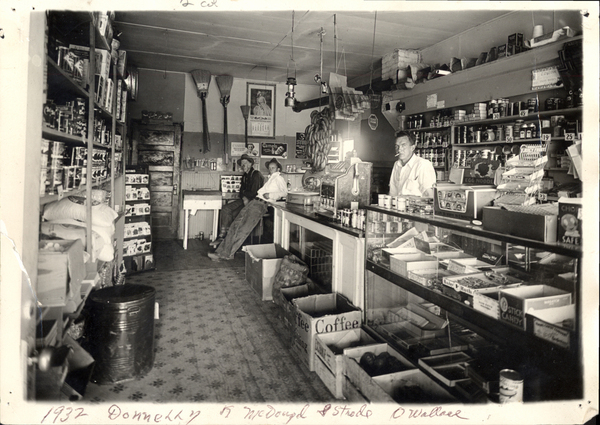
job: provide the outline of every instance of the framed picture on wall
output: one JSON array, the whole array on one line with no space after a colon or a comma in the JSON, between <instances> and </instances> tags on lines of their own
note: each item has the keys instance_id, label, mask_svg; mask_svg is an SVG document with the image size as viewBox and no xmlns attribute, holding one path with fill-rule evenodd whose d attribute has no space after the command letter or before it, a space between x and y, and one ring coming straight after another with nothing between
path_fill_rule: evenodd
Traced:
<instances>
[{"instance_id":1,"label":"framed picture on wall","mask_svg":"<svg viewBox=\"0 0 600 425\"><path fill-rule=\"evenodd\" d=\"M250 111L248 119L248 137L275 138L275 111L276 103L275 99L276 85L272 84L258 84L247 82L247 105L250 105Z\"/></svg>"}]
</instances>

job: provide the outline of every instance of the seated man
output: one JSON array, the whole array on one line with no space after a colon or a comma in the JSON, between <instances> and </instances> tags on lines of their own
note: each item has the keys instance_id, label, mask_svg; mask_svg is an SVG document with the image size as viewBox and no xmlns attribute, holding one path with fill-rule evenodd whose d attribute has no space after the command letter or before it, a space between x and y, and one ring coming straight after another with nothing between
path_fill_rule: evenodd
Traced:
<instances>
[{"instance_id":1,"label":"seated man","mask_svg":"<svg viewBox=\"0 0 600 425\"><path fill-rule=\"evenodd\" d=\"M240 212L232 224L227 235L223 241L218 247L214 253L207 254L212 261L228 260L233 259L235 253L243 243L266 212L267 211L268 203L277 201L284 198L287 194L287 185L280 173L282 168L280 163L276 159L272 159L266 164L270 173L269 178L262 188L259 189L256 198L247 204Z\"/></svg>"},{"instance_id":2,"label":"seated man","mask_svg":"<svg viewBox=\"0 0 600 425\"><path fill-rule=\"evenodd\" d=\"M247 154L243 154L238 161L238 164L244 173L242 177L239 194L239 198L224 205L221 211L220 230L218 238L209 244L213 247L218 246L224 239L228 231L231 224L242 209L251 201L255 199L258 191L263 185L263 177L260 171L253 168L254 163L254 159Z\"/></svg>"}]
</instances>

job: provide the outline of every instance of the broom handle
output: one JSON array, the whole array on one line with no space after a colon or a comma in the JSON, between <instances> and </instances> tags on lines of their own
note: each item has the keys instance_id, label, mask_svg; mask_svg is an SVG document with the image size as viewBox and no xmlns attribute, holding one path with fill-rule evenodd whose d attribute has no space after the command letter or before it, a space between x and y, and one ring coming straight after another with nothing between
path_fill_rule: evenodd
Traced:
<instances>
[{"instance_id":1,"label":"broom handle","mask_svg":"<svg viewBox=\"0 0 600 425\"><path fill-rule=\"evenodd\" d=\"M229 162L228 136L227 119L227 104L225 101L223 105L224 107L224 142L225 160L225 164L228 164Z\"/></svg>"},{"instance_id":2,"label":"broom handle","mask_svg":"<svg viewBox=\"0 0 600 425\"><path fill-rule=\"evenodd\" d=\"M207 116L205 96L201 96L202 105L203 127L203 147L204 153L209 152L210 152L210 140L208 130Z\"/></svg>"}]
</instances>

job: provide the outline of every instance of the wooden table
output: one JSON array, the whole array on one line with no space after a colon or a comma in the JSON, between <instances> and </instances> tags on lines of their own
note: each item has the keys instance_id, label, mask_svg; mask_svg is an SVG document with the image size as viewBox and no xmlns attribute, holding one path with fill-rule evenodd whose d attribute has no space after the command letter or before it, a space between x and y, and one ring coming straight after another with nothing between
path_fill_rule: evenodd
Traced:
<instances>
[{"instance_id":1,"label":"wooden table","mask_svg":"<svg viewBox=\"0 0 600 425\"><path fill-rule=\"evenodd\" d=\"M204 191L193 191L183 190L183 197L184 223L184 229L183 248L187 249L188 234L189 228L189 215L196 215L197 210L213 210L213 226L212 230L213 240L217 238L218 234L218 229L219 211L222 207L223 201L223 197L221 191L208 190Z\"/></svg>"}]
</instances>

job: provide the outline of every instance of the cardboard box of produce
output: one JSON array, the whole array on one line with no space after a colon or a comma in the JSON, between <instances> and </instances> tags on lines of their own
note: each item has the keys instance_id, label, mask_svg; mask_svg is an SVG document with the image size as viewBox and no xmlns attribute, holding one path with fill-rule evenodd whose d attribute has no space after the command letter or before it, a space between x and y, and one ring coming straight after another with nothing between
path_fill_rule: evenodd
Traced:
<instances>
[{"instance_id":1,"label":"cardboard box of produce","mask_svg":"<svg viewBox=\"0 0 600 425\"><path fill-rule=\"evenodd\" d=\"M544 242L557 242L557 215L539 215L506 210L499 207L483 207L483 229L491 231L511 235Z\"/></svg>"},{"instance_id":2,"label":"cardboard box of produce","mask_svg":"<svg viewBox=\"0 0 600 425\"><path fill-rule=\"evenodd\" d=\"M343 349L348 348L373 344L377 342L361 329L352 329L350 330L316 335L315 340L315 371L333 395L337 398L343 398L342 388L343 368Z\"/></svg>"},{"instance_id":3,"label":"cardboard box of produce","mask_svg":"<svg viewBox=\"0 0 600 425\"><path fill-rule=\"evenodd\" d=\"M81 283L86 274L86 270L83 258L83 245L81 240L57 240L39 241L38 266L37 299L44 306L53 307L66 305L67 301L74 296L79 297Z\"/></svg>"},{"instance_id":4,"label":"cardboard box of produce","mask_svg":"<svg viewBox=\"0 0 600 425\"><path fill-rule=\"evenodd\" d=\"M421 253L414 254L398 254L390 257L390 267L392 271L404 277L408 277L408 271L422 269L436 269L438 265L438 261L435 257Z\"/></svg>"},{"instance_id":5,"label":"cardboard box of produce","mask_svg":"<svg viewBox=\"0 0 600 425\"><path fill-rule=\"evenodd\" d=\"M342 379L342 389L343 395L348 402L355 403L366 404L370 401L366 399L351 382L345 375Z\"/></svg>"},{"instance_id":6,"label":"cardboard box of produce","mask_svg":"<svg viewBox=\"0 0 600 425\"><path fill-rule=\"evenodd\" d=\"M415 366L399 353L393 349L386 343L353 348L344 349L344 373L349 380L351 384L355 386L365 398L371 402L393 402L392 396L387 392L374 380L373 376L387 376L388 378L394 376L400 376L410 370L414 370ZM389 358L393 358L393 360L386 360Z\"/></svg>"},{"instance_id":7,"label":"cardboard box of produce","mask_svg":"<svg viewBox=\"0 0 600 425\"><path fill-rule=\"evenodd\" d=\"M295 330L295 316L296 308L292 301L293 299L305 297L314 293L309 284L308 283L292 287L283 287L278 291L276 291L273 297L273 302L280 307L281 319L284 326L284 330L289 338L288 343L290 347L293 341Z\"/></svg>"},{"instance_id":8,"label":"cardboard box of produce","mask_svg":"<svg viewBox=\"0 0 600 425\"><path fill-rule=\"evenodd\" d=\"M291 253L277 244L263 244L261 245L249 245L244 247L245 255L245 275L246 279L251 286L259 295L263 301L272 300L272 290L274 279L285 256Z\"/></svg>"},{"instance_id":9,"label":"cardboard box of produce","mask_svg":"<svg viewBox=\"0 0 600 425\"><path fill-rule=\"evenodd\" d=\"M342 295L337 293L312 295L301 298L296 298L292 301L295 307L295 333L292 348L308 367L310 371L314 371L315 343L315 335L360 328L362 323L362 313L360 309L352 304L349 300Z\"/></svg>"},{"instance_id":10,"label":"cardboard box of produce","mask_svg":"<svg viewBox=\"0 0 600 425\"><path fill-rule=\"evenodd\" d=\"M551 308L559 307L571 304L571 294L565 291L546 285L531 285L508 289L502 289L499 294L500 320L527 331L525 317L530 310L541 310Z\"/></svg>"},{"instance_id":11,"label":"cardboard box of produce","mask_svg":"<svg viewBox=\"0 0 600 425\"><path fill-rule=\"evenodd\" d=\"M572 304L564 306L539 310L529 310L526 314L526 326L528 330L538 337L548 341L560 347L568 349L572 346L573 330L575 327L575 305Z\"/></svg>"}]
</instances>

